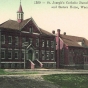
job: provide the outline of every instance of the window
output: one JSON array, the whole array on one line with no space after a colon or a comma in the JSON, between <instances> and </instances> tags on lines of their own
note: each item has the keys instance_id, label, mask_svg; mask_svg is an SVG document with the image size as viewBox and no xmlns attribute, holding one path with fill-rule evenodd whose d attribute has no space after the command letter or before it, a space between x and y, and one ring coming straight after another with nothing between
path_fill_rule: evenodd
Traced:
<instances>
[{"instance_id":1,"label":"window","mask_svg":"<svg viewBox=\"0 0 88 88\"><path fill-rule=\"evenodd\" d=\"M50 55L48 50L46 53L46 60L49 60L49 57Z\"/></svg>"},{"instance_id":2,"label":"window","mask_svg":"<svg viewBox=\"0 0 88 88\"><path fill-rule=\"evenodd\" d=\"M26 42L26 38L22 38L22 43Z\"/></svg>"},{"instance_id":3,"label":"window","mask_svg":"<svg viewBox=\"0 0 88 88\"><path fill-rule=\"evenodd\" d=\"M10 36L8 36L8 43L11 44L12 42L12 37Z\"/></svg>"},{"instance_id":4,"label":"window","mask_svg":"<svg viewBox=\"0 0 88 88\"><path fill-rule=\"evenodd\" d=\"M45 52L46 51L42 50L42 60L45 60Z\"/></svg>"},{"instance_id":5,"label":"window","mask_svg":"<svg viewBox=\"0 0 88 88\"><path fill-rule=\"evenodd\" d=\"M51 52L51 60L55 59L54 58L54 52Z\"/></svg>"},{"instance_id":6,"label":"window","mask_svg":"<svg viewBox=\"0 0 88 88\"><path fill-rule=\"evenodd\" d=\"M44 40L42 40L42 47L44 47L45 43L44 44Z\"/></svg>"},{"instance_id":7,"label":"window","mask_svg":"<svg viewBox=\"0 0 88 88\"><path fill-rule=\"evenodd\" d=\"M49 41L47 39L47 47L49 47Z\"/></svg>"},{"instance_id":8,"label":"window","mask_svg":"<svg viewBox=\"0 0 88 88\"><path fill-rule=\"evenodd\" d=\"M30 27L29 29L29 33L32 33L33 31L33 27Z\"/></svg>"},{"instance_id":9,"label":"window","mask_svg":"<svg viewBox=\"0 0 88 88\"><path fill-rule=\"evenodd\" d=\"M5 59L5 51L1 51L1 59Z\"/></svg>"},{"instance_id":10,"label":"window","mask_svg":"<svg viewBox=\"0 0 88 88\"><path fill-rule=\"evenodd\" d=\"M25 53L24 55L24 51L22 51L22 59L24 59Z\"/></svg>"},{"instance_id":11,"label":"window","mask_svg":"<svg viewBox=\"0 0 88 88\"><path fill-rule=\"evenodd\" d=\"M18 37L15 37L15 44L18 45Z\"/></svg>"},{"instance_id":12,"label":"window","mask_svg":"<svg viewBox=\"0 0 88 88\"><path fill-rule=\"evenodd\" d=\"M8 51L8 59L12 59L12 52L10 51Z\"/></svg>"},{"instance_id":13,"label":"window","mask_svg":"<svg viewBox=\"0 0 88 88\"><path fill-rule=\"evenodd\" d=\"M36 39L36 45L38 48L39 44L39 39Z\"/></svg>"},{"instance_id":14,"label":"window","mask_svg":"<svg viewBox=\"0 0 88 88\"><path fill-rule=\"evenodd\" d=\"M15 59L18 59L18 52L15 52Z\"/></svg>"},{"instance_id":15,"label":"window","mask_svg":"<svg viewBox=\"0 0 88 88\"><path fill-rule=\"evenodd\" d=\"M32 44L32 38L29 38L29 44Z\"/></svg>"},{"instance_id":16,"label":"window","mask_svg":"<svg viewBox=\"0 0 88 88\"><path fill-rule=\"evenodd\" d=\"M36 51L36 56L35 54L37 60L38 58L39 60L39 51Z\"/></svg>"},{"instance_id":17,"label":"window","mask_svg":"<svg viewBox=\"0 0 88 88\"><path fill-rule=\"evenodd\" d=\"M54 41L51 41L51 47L54 48Z\"/></svg>"},{"instance_id":18,"label":"window","mask_svg":"<svg viewBox=\"0 0 88 88\"><path fill-rule=\"evenodd\" d=\"M1 35L1 43L4 44L5 44L5 35Z\"/></svg>"}]
</instances>

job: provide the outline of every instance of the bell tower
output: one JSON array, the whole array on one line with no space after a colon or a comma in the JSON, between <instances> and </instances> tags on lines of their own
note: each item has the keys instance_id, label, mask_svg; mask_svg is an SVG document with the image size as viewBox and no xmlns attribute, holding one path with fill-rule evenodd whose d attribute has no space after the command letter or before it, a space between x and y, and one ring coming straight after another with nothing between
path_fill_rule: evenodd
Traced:
<instances>
[{"instance_id":1,"label":"bell tower","mask_svg":"<svg viewBox=\"0 0 88 88\"><path fill-rule=\"evenodd\" d=\"M20 4L19 9L17 12L17 19L18 23L21 23L23 21L23 17L24 13L22 9L21 0L20 0Z\"/></svg>"}]
</instances>

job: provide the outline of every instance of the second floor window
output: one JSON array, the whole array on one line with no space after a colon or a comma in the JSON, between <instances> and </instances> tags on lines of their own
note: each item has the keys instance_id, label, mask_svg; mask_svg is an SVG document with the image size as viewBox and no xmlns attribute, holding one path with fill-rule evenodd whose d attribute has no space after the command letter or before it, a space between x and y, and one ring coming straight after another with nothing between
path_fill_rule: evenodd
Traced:
<instances>
[{"instance_id":1,"label":"second floor window","mask_svg":"<svg viewBox=\"0 0 88 88\"><path fill-rule=\"evenodd\" d=\"M54 41L51 41L51 47L54 48Z\"/></svg>"},{"instance_id":2,"label":"second floor window","mask_svg":"<svg viewBox=\"0 0 88 88\"><path fill-rule=\"evenodd\" d=\"M32 44L32 38L29 38L29 44Z\"/></svg>"},{"instance_id":3,"label":"second floor window","mask_svg":"<svg viewBox=\"0 0 88 88\"><path fill-rule=\"evenodd\" d=\"M18 45L18 37L15 37L15 44Z\"/></svg>"},{"instance_id":4,"label":"second floor window","mask_svg":"<svg viewBox=\"0 0 88 88\"><path fill-rule=\"evenodd\" d=\"M11 44L12 44L12 36L8 36L8 43Z\"/></svg>"},{"instance_id":5,"label":"second floor window","mask_svg":"<svg viewBox=\"0 0 88 88\"><path fill-rule=\"evenodd\" d=\"M49 40L47 40L47 47L49 47Z\"/></svg>"},{"instance_id":6,"label":"second floor window","mask_svg":"<svg viewBox=\"0 0 88 88\"><path fill-rule=\"evenodd\" d=\"M22 43L26 42L26 38L22 38Z\"/></svg>"},{"instance_id":7,"label":"second floor window","mask_svg":"<svg viewBox=\"0 0 88 88\"><path fill-rule=\"evenodd\" d=\"M39 44L39 39L36 39L36 45L38 48Z\"/></svg>"},{"instance_id":8,"label":"second floor window","mask_svg":"<svg viewBox=\"0 0 88 88\"><path fill-rule=\"evenodd\" d=\"M5 44L5 35L1 35L1 43L4 44Z\"/></svg>"},{"instance_id":9,"label":"second floor window","mask_svg":"<svg viewBox=\"0 0 88 88\"><path fill-rule=\"evenodd\" d=\"M45 43L43 39L42 41L42 47L46 46L45 45Z\"/></svg>"}]
</instances>

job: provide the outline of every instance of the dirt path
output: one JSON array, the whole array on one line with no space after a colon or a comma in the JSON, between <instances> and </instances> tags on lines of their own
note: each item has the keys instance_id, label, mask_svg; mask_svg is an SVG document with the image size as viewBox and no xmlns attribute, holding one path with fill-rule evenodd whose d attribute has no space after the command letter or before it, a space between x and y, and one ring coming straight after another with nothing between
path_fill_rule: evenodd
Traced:
<instances>
[{"instance_id":1,"label":"dirt path","mask_svg":"<svg viewBox=\"0 0 88 88\"><path fill-rule=\"evenodd\" d=\"M39 75L30 75L28 76L4 76L0 77L0 88L60 88L59 85L55 85L52 83L44 81L42 77Z\"/></svg>"},{"instance_id":2,"label":"dirt path","mask_svg":"<svg viewBox=\"0 0 88 88\"><path fill-rule=\"evenodd\" d=\"M5 69L5 71L12 72L38 72L38 74L33 74L19 75L0 75L0 88L62 88L58 85L54 85L53 83L47 82L43 80L42 75L58 74L88 74L88 70L74 70L60 69L33 69L35 70L27 69Z\"/></svg>"}]
</instances>

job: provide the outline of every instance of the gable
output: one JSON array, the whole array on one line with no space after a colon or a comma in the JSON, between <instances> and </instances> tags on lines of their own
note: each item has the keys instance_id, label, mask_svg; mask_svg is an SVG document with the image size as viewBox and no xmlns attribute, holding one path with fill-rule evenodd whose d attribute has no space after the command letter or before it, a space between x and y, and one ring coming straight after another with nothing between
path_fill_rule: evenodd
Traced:
<instances>
[{"instance_id":1,"label":"gable","mask_svg":"<svg viewBox=\"0 0 88 88\"><path fill-rule=\"evenodd\" d=\"M22 32L29 33L32 31L32 33L40 34L41 33L37 25L33 20L31 17L31 20L28 21L21 30Z\"/></svg>"}]
</instances>

